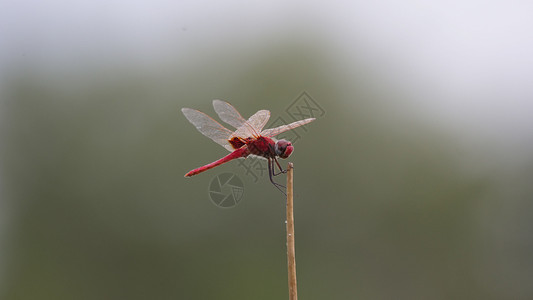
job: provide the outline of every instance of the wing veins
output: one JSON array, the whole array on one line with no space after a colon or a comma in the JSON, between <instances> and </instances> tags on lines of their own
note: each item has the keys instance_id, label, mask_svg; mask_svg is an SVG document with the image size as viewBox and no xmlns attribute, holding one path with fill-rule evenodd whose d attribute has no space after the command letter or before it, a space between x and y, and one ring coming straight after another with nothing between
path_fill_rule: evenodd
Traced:
<instances>
[{"instance_id":1,"label":"wing veins","mask_svg":"<svg viewBox=\"0 0 533 300\"><path fill-rule=\"evenodd\" d=\"M230 143L228 141L233 132L229 130L223 126L215 120L206 114L200 111L193 109L187 108L183 108L182 111L185 116L189 121L189 122L195 126L197 130L205 136L211 139L218 144L230 151L234 150Z\"/></svg>"},{"instance_id":2,"label":"wing veins","mask_svg":"<svg viewBox=\"0 0 533 300\"><path fill-rule=\"evenodd\" d=\"M310 118L306 119L293 122L289 124L283 125L273 128L264 130L261 134L261 135L271 137L273 137L286 131L291 130L309 123L315 120L315 118Z\"/></svg>"}]
</instances>

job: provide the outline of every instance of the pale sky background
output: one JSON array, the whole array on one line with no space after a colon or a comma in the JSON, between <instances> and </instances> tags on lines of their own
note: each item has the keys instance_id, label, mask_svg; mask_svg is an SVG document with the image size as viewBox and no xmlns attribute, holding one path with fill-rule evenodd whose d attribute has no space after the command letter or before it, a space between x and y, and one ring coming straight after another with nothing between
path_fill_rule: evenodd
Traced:
<instances>
[{"instance_id":1,"label":"pale sky background","mask_svg":"<svg viewBox=\"0 0 533 300\"><path fill-rule=\"evenodd\" d=\"M533 1L345 1L297 2L273 1L65 1L10 1L0 2L0 65L3 69L16 63L37 65L44 72L70 72L77 69L109 64L141 65L149 68L165 62L169 57L186 59L203 48L211 50L233 39L239 42L238 48L243 52L260 48L277 36L286 34L289 29L300 29L312 36L318 35L327 43L336 59L348 66L368 66L381 81L393 86L398 86L410 96L407 105L418 116L461 135L466 140L490 141L493 146L529 152L533 144L533 17ZM405 100L391 99L390 107L406 106Z\"/></svg>"}]
</instances>

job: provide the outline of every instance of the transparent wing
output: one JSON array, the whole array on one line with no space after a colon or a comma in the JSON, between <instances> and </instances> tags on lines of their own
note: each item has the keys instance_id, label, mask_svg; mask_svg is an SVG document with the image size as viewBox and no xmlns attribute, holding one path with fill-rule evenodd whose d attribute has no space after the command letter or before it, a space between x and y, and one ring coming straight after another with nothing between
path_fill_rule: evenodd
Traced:
<instances>
[{"instance_id":1,"label":"transparent wing","mask_svg":"<svg viewBox=\"0 0 533 300\"><path fill-rule=\"evenodd\" d=\"M257 133L260 133L268 121L270 117L270 111L266 110L260 110L250 117L247 122L248 123L252 126Z\"/></svg>"},{"instance_id":2,"label":"transparent wing","mask_svg":"<svg viewBox=\"0 0 533 300\"><path fill-rule=\"evenodd\" d=\"M205 136L211 139L218 144L230 151L234 150L230 143L228 141L233 132L224 127L219 123L207 115L197 110L192 109L188 108L182 108L182 111L185 116L197 129L201 133Z\"/></svg>"},{"instance_id":3,"label":"transparent wing","mask_svg":"<svg viewBox=\"0 0 533 300\"><path fill-rule=\"evenodd\" d=\"M286 131L294 129L301 126L309 123L315 120L315 118L309 118L302 120L298 121L285 125L280 126L275 128L267 129L262 132L261 133L262 136L273 137L277 135Z\"/></svg>"},{"instance_id":4,"label":"transparent wing","mask_svg":"<svg viewBox=\"0 0 533 300\"><path fill-rule=\"evenodd\" d=\"M243 138L250 137L258 137L262 129L268 121L271 113L267 110L260 110L253 115L246 121L244 122L242 126L238 128L232 136L233 137L239 137Z\"/></svg>"},{"instance_id":5,"label":"transparent wing","mask_svg":"<svg viewBox=\"0 0 533 300\"><path fill-rule=\"evenodd\" d=\"M217 113L221 120L237 129L241 127L246 121L234 107L230 104L224 101L220 100L213 100L213 106L216 113Z\"/></svg>"}]
</instances>

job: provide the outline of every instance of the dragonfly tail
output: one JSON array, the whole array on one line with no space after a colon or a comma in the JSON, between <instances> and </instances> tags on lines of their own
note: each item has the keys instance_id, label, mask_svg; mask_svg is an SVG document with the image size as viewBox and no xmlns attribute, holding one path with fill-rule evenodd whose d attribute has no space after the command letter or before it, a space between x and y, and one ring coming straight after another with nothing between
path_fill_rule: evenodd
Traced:
<instances>
[{"instance_id":1,"label":"dragonfly tail","mask_svg":"<svg viewBox=\"0 0 533 300\"><path fill-rule=\"evenodd\" d=\"M238 149L218 160L206 165L192 170L183 176L186 177L190 177L198 174L213 168L227 162L237 158L245 157L249 155L249 152L246 146Z\"/></svg>"}]
</instances>

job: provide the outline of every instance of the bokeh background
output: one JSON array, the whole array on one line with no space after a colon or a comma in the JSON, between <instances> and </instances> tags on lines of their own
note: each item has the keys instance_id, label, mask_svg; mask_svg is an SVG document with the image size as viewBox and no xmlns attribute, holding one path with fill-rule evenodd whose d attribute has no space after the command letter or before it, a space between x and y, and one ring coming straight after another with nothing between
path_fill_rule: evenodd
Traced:
<instances>
[{"instance_id":1,"label":"bokeh background","mask_svg":"<svg viewBox=\"0 0 533 300\"><path fill-rule=\"evenodd\" d=\"M182 178L187 171L226 155L225 150L197 132L180 113L180 107L193 107L214 116L211 99L228 100L247 117L260 109L270 109L273 116L290 120L287 109L305 91L325 112L303 132L290 159L295 165L295 193L296 242L299 294L301 299L533 299L533 35L532 2L522 1L332 1L328 2L240 1L6 1L0 3L0 299L287 299L284 197L263 177L256 182L236 161L190 179ZM210 179L223 172L235 173L245 184L244 198L234 209L216 207L207 196Z\"/></svg>"}]
</instances>

